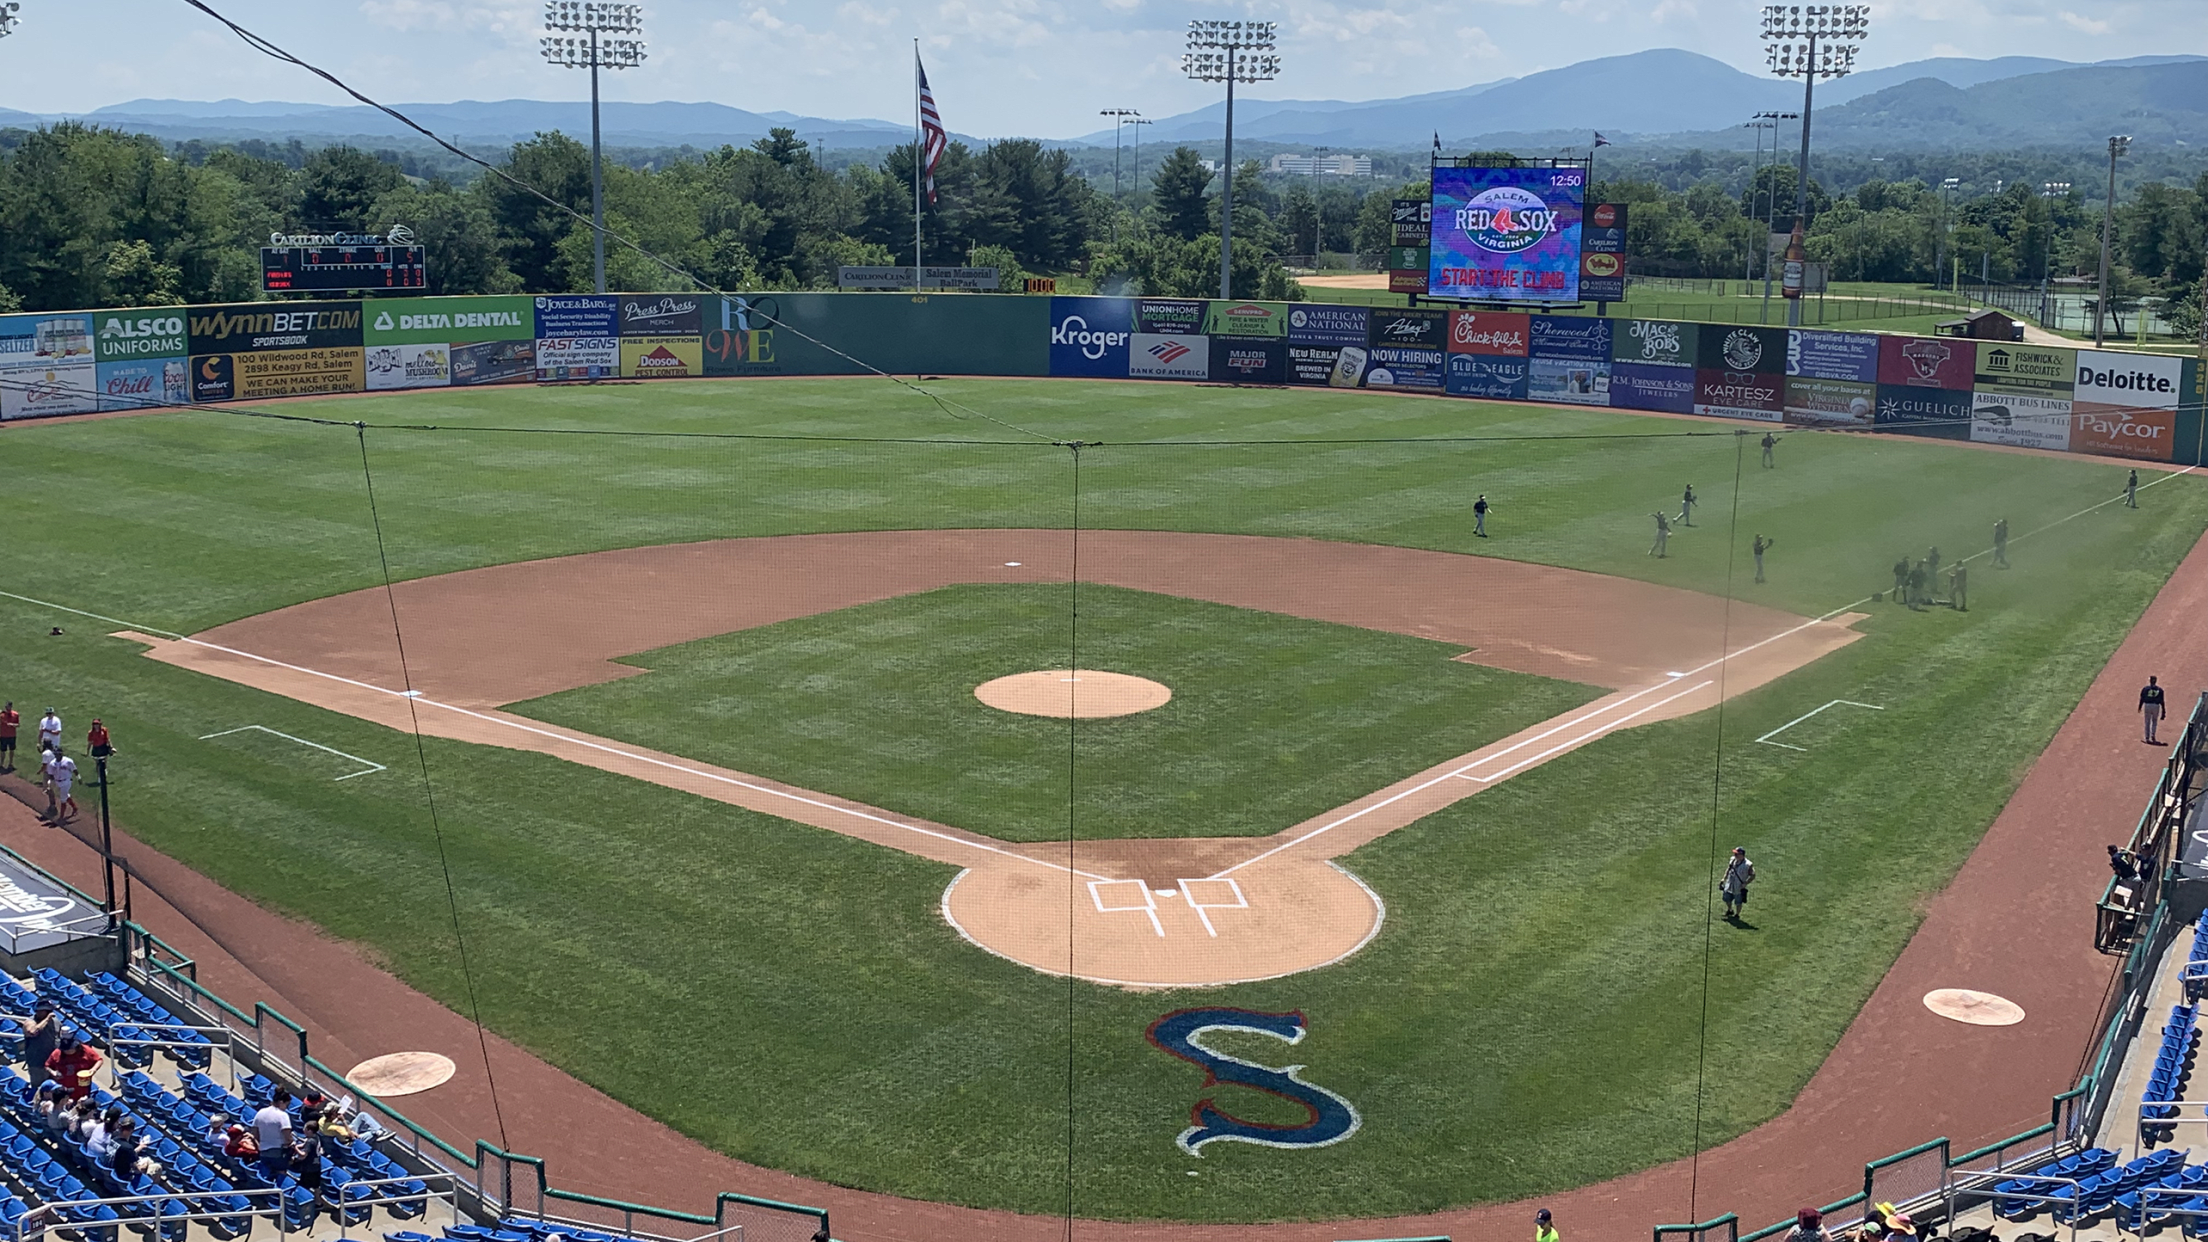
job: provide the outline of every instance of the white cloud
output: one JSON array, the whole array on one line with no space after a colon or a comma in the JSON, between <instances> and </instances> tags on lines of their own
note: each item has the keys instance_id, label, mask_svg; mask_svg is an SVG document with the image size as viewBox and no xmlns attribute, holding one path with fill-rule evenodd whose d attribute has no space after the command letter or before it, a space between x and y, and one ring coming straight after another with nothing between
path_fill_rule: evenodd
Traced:
<instances>
[{"instance_id":1,"label":"white cloud","mask_svg":"<svg viewBox=\"0 0 2208 1242\"><path fill-rule=\"evenodd\" d=\"M2111 28L2110 23L2104 20L2091 19L2071 11L2065 10L2058 14L2062 21L2075 29L2089 34L2100 35L2108 33Z\"/></svg>"}]
</instances>

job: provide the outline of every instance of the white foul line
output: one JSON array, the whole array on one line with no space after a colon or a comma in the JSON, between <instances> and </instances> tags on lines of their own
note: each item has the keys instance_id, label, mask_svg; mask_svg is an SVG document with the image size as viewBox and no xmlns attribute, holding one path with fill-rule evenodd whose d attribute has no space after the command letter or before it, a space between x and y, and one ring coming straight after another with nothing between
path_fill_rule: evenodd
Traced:
<instances>
[{"instance_id":1,"label":"white foul line","mask_svg":"<svg viewBox=\"0 0 2208 1242\"><path fill-rule=\"evenodd\" d=\"M1624 716L1600 725L1590 732L1557 744L1537 754L1521 760L1491 775L1477 776L1467 774L1469 768L1480 766L1486 759L1468 765L1454 774L1466 779L1489 784L1505 779L1522 768L1539 763L1552 755L1595 740L1626 725L1630 721L1688 695L1715 684L1713 680L1704 680L1696 685L1666 697Z\"/></svg>"},{"instance_id":2,"label":"white foul line","mask_svg":"<svg viewBox=\"0 0 2208 1242\"><path fill-rule=\"evenodd\" d=\"M1836 699L1810 711L1756 739L1756 742L1806 753L1807 748L1769 740L1779 734L1836 705L1846 705L1873 710L1884 710L1882 706L1853 701Z\"/></svg>"},{"instance_id":3,"label":"white foul line","mask_svg":"<svg viewBox=\"0 0 2208 1242\"><path fill-rule=\"evenodd\" d=\"M366 766L365 770L334 778L334 781L343 781L387 770L385 765L320 744L259 725L255 724L201 736L198 740L208 740L247 731L257 731L329 753Z\"/></svg>"}]
</instances>

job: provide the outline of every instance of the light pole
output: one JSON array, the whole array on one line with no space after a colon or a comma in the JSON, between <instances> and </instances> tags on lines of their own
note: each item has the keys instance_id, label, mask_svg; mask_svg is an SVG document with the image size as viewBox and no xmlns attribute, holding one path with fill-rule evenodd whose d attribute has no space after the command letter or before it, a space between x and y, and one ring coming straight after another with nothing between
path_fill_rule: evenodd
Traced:
<instances>
[{"instance_id":1,"label":"light pole","mask_svg":"<svg viewBox=\"0 0 2208 1242\"><path fill-rule=\"evenodd\" d=\"M602 182L600 110L598 72L600 68L619 69L638 66L646 57L645 44L641 38L601 38L608 34L634 35L642 31L639 3L604 3L597 0L545 0L544 25L551 31L581 32L581 38L574 34L544 36L539 40L546 61L567 68L588 68L591 73L592 169L592 220L594 235L594 288L599 295L606 292Z\"/></svg>"},{"instance_id":2,"label":"light pole","mask_svg":"<svg viewBox=\"0 0 2208 1242\"><path fill-rule=\"evenodd\" d=\"M1775 129L1775 123L1761 119L1767 114L1759 113L1742 127L1756 130L1756 153L1752 168L1748 215L1751 220L1760 220L1756 206L1758 196L1762 193L1760 174L1763 162L1762 146L1764 130ZM1754 278L1754 253L1751 249L1744 272L1744 285ZM1760 243L1767 247L1767 242Z\"/></svg>"},{"instance_id":3,"label":"light pole","mask_svg":"<svg viewBox=\"0 0 2208 1242\"><path fill-rule=\"evenodd\" d=\"M1153 120L1138 115L1123 122L1136 128L1134 143L1132 177L1137 186L1138 199L1140 194L1140 166L1141 126L1153 124Z\"/></svg>"},{"instance_id":4,"label":"light pole","mask_svg":"<svg viewBox=\"0 0 2208 1242\"><path fill-rule=\"evenodd\" d=\"M2097 348L2103 344L2111 271L2114 189L2115 172L2117 159L2125 153L2131 140L2130 136L2112 136L2108 139L2109 165L2099 261L2098 293L2096 304L2094 339Z\"/></svg>"},{"instance_id":5,"label":"light pole","mask_svg":"<svg viewBox=\"0 0 2208 1242\"><path fill-rule=\"evenodd\" d=\"M1220 298L1231 298L1231 251L1232 193L1235 170L1232 155L1233 115L1233 91L1235 82L1255 83L1273 79L1279 73L1280 59L1275 53L1275 23L1237 20L1190 20L1183 62L1184 71L1192 80L1226 83L1225 143L1223 157Z\"/></svg>"},{"instance_id":6,"label":"light pole","mask_svg":"<svg viewBox=\"0 0 2208 1242\"><path fill-rule=\"evenodd\" d=\"M1758 247L1763 250L1763 298L1758 323L1768 323L1768 307L1771 290L1771 274L1769 264L1770 234L1775 213L1775 199L1776 189L1775 185L1764 192L1766 214L1763 219L1765 227L1757 242ZM1772 130L1772 150L1776 159L1776 131L1779 122L1788 119L1798 119L1799 114L1768 111L1755 114L1755 121L1763 127ZM1755 205L1751 197L1751 209Z\"/></svg>"},{"instance_id":7,"label":"light pole","mask_svg":"<svg viewBox=\"0 0 2208 1242\"><path fill-rule=\"evenodd\" d=\"M1948 240L1951 229L1951 211L1952 195L1960 186L1959 178L1944 178L1939 187L1941 195L1941 210L1938 235L1936 239L1935 270L1934 288L1937 292L1939 275L1947 270L1947 252Z\"/></svg>"},{"instance_id":8,"label":"light pole","mask_svg":"<svg viewBox=\"0 0 2208 1242\"><path fill-rule=\"evenodd\" d=\"M2051 328L2056 326L2048 322L2050 310L2049 295L2053 227L2052 208L2049 207L2042 242L2042 276L2039 319L2041 326ZM2041 188L2041 198L2067 197L2073 184L2066 181L2045 181Z\"/></svg>"},{"instance_id":9,"label":"light pole","mask_svg":"<svg viewBox=\"0 0 2208 1242\"><path fill-rule=\"evenodd\" d=\"M20 6L13 0L9 0L5 3L0 3L0 38L12 34L20 19L16 15Z\"/></svg>"},{"instance_id":10,"label":"light pole","mask_svg":"<svg viewBox=\"0 0 2208 1242\"><path fill-rule=\"evenodd\" d=\"M1140 115L1137 110L1126 108L1100 109L1100 115L1113 118L1115 129L1114 190L1114 212L1112 230L1112 239L1116 244L1118 213L1122 205L1121 194L1120 165L1121 137L1128 118Z\"/></svg>"},{"instance_id":11,"label":"light pole","mask_svg":"<svg viewBox=\"0 0 2208 1242\"><path fill-rule=\"evenodd\" d=\"M1819 78L1838 78L1850 72L1861 42L1867 35L1871 7L1866 4L1843 5L1766 5L1762 10L1762 38L1766 41L1769 70L1779 77L1802 76L1805 86L1794 234L1796 241L1789 246L1786 295L1788 299L1788 325L1799 326L1804 256L1799 251L1799 240L1806 228L1808 167L1814 84Z\"/></svg>"}]
</instances>

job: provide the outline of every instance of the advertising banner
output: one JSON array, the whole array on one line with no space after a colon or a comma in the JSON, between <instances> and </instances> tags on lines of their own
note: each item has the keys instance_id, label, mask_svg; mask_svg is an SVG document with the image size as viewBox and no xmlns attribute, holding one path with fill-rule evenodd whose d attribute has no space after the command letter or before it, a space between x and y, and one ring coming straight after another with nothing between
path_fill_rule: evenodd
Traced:
<instances>
[{"instance_id":1,"label":"advertising banner","mask_svg":"<svg viewBox=\"0 0 2208 1242\"><path fill-rule=\"evenodd\" d=\"M540 381L559 381L609 378L618 375L621 359L621 342L618 337L570 337L540 338L536 343L536 375Z\"/></svg>"},{"instance_id":2,"label":"advertising banner","mask_svg":"<svg viewBox=\"0 0 2208 1242\"><path fill-rule=\"evenodd\" d=\"M1973 395L1970 437L1975 442L2054 450L2066 450L2070 447L2072 416L2070 398L2031 394L2010 394L1980 390Z\"/></svg>"},{"instance_id":3,"label":"advertising banner","mask_svg":"<svg viewBox=\"0 0 2208 1242\"><path fill-rule=\"evenodd\" d=\"M1529 356L1530 316L1522 312L1455 311L1449 314L1448 352L1521 358Z\"/></svg>"},{"instance_id":4,"label":"advertising banner","mask_svg":"<svg viewBox=\"0 0 2208 1242\"><path fill-rule=\"evenodd\" d=\"M1397 198L1391 200L1391 244L1397 247L1425 247L1430 238L1431 203L1425 200Z\"/></svg>"},{"instance_id":5,"label":"advertising banner","mask_svg":"<svg viewBox=\"0 0 2208 1242\"><path fill-rule=\"evenodd\" d=\"M450 352L451 383L458 386L527 381L534 378L536 369L536 342L532 340L499 340L453 345Z\"/></svg>"},{"instance_id":6,"label":"advertising banner","mask_svg":"<svg viewBox=\"0 0 2208 1242\"><path fill-rule=\"evenodd\" d=\"M354 392L365 389L364 351L360 346L257 351L231 355L236 398L247 399Z\"/></svg>"},{"instance_id":7,"label":"advertising banner","mask_svg":"<svg viewBox=\"0 0 2208 1242\"><path fill-rule=\"evenodd\" d=\"M536 332L533 298L525 296L458 296L426 298L378 299L364 305L363 342L367 345L449 344L480 341L534 339Z\"/></svg>"},{"instance_id":8,"label":"advertising banner","mask_svg":"<svg viewBox=\"0 0 2208 1242\"><path fill-rule=\"evenodd\" d=\"M1429 250L1425 245L1390 247L1386 253L1386 268L1391 271L1413 271L1424 273L1427 269Z\"/></svg>"},{"instance_id":9,"label":"advertising banner","mask_svg":"<svg viewBox=\"0 0 2208 1242\"><path fill-rule=\"evenodd\" d=\"M1881 336L1878 381L1883 391L1886 386L1904 386L1968 392L1974 386L1975 342L1962 340Z\"/></svg>"},{"instance_id":10,"label":"advertising banner","mask_svg":"<svg viewBox=\"0 0 2208 1242\"><path fill-rule=\"evenodd\" d=\"M1370 348L1364 383L1367 388L1418 389L1444 391L1446 352L1439 348L1408 347L1376 345Z\"/></svg>"},{"instance_id":11,"label":"advertising banner","mask_svg":"<svg viewBox=\"0 0 2208 1242\"><path fill-rule=\"evenodd\" d=\"M1141 299L1136 302L1134 331L1141 334L1162 335L1202 335L1207 303L1192 300Z\"/></svg>"},{"instance_id":12,"label":"advertising banner","mask_svg":"<svg viewBox=\"0 0 2208 1242\"><path fill-rule=\"evenodd\" d=\"M1580 169L1433 168L1429 286L1435 296L1487 300L1570 303L1580 300L1582 206L1585 172Z\"/></svg>"},{"instance_id":13,"label":"advertising banner","mask_svg":"<svg viewBox=\"0 0 2208 1242\"><path fill-rule=\"evenodd\" d=\"M618 296L619 334L625 337L639 336L662 337L701 336L703 329L702 309L703 297L696 294L674 295L642 294Z\"/></svg>"},{"instance_id":14,"label":"advertising banner","mask_svg":"<svg viewBox=\"0 0 2208 1242\"><path fill-rule=\"evenodd\" d=\"M365 387L371 391L378 391L447 386L451 381L450 346L442 343L373 345L365 349Z\"/></svg>"},{"instance_id":15,"label":"advertising banner","mask_svg":"<svg viewBox=\"0 0 2208 1242\"><path fill-rule=\"evenodd\" d=\"M1391 269L1388 274L1388 288L1390 292L1423 294L1429 291L1427 268L1424 264L1426 251L1418 251L1421 265L1410 269Z\"/></svg>"},{"instance_id":16,"label":"advertising banner","mask_svg":"<svg viewBox=\"0 0 2208 1242\"><path fill-rule=\"evenodd\" d=\"M623 336L620 343L620 375L631 378L685 378L704 374L702 337L698 336Z\"/></svg>"},{"instance_id":17,"label":"advertising banner","mask_svg":"<svg viewBox=\"0 0 2208 1242\"><path fill-rule=\"evenodd\" d=\"M1784 413L1787 422L1807 425L1848 426L1868 429L1874 424L1877 389L1876 383L1846 379L1829 379L1789 375L1784 384Z\"/></svg>"},{"instance_id":18,"label":"advertising banner","mask_svg":"<svg viewBox=\"0 0 2208 1242\"><path fill-rule=\"evenodd\" d=\"M1700 337L1698 325L1678 322L1636 319L1615 321L1612 358L1615 363L1692 369L1697 365Z\"/></svg>"},{"instance_id":19,"label":"advertising banner","mask_svg":"<svg viewBox=\"0 0 2208 1242\"><path fill-rule=\"evenodd\" d=\"M1527 358L1498 355L1453 353L1448 355L1445 389L1450 395L1497 400L1527 400L1529 388L1529 362Z\"/></svg>"},{"instance_id":20,"label":"advertising banner","mask_svg":"<svg viewBox=\"0 0 2208 1242\"><path fill-rule=\"evenodd\" d=\"M1974 389L1993 392L2070 397L2073 393L2078 358L2076 349L2009 343L1984 343L1976 351Z\"/></svg>"},{"instance_id":21,"label":"advertising banner","mask_svg":"<svg viewBox=\"0 0 2208 1242\"><path fill-rule=\"evenodd\" d=\"M1370 312L1364 307L1296 305L1288 313L1286 377L1288 383L1356 387L1362 376L1370 327Z\"/></svg>"},{"instance_id":22,"label":"advertising banner","mask_svg":"<svg viewBox=\"0 0 2208 1242\"><path fill-rule=\"evenodd\" d=\"M1129 375L1138 378L1205 380L1210 378L1210 351L1209 338L1199 335L1137 331L1132 336L1129 348Z\"/></svg>"},{"instance_id":23,"label":"advertising banner","mask_svg":"<svg viewBox=\"0 0 2208 1242\"><path fill-rule=\"evenodd\" d=\"M1703 324L1698 326L1697 369L1714 369L1783 377L1787 357L1788 329L1780 328Z\"/></svg>"},{"instance_id":24,"label":"advertising banner","mask_svg":"<svg viewBox=\"0 0 2208 1242\"><path fill-rule=\"evenodd\" d=\"M152 311L110 311L97 314L96 357L101 364L131 359L181 357L187 353L188 345L184 308L164 308Z\"/></svg>"},{"instance_id":25,"label":"advertising banner","mask_svg":"<svg viewBox=\"0 0 2208 1242\"><path fill-rule=\"evenodd\" d=\"M1677 413L1690 413L1694 411L1697 373L1689 368L1662 363L1614 361L1610 366L1609 397L1611 407Z\"/></svg>"},{"instance_id":26,"label":"advertising banner","mask_svg":"<svg viewBox=\"0 0 2208 1242\"><path fill-rule=\"evenodd\" d=\"M1528 400L1608 406L1610 404L1611 364L1606 349L1599 359L1570 359L1535 356L1529 360Z\"/></svg>"},{"instance_id":27,"label":"advertising banner","mask_svg":"<svg viewBox=\"0 0 2208 1242\"><path fill-rule=\"evenodd\" d=\"M702 339L705 374L712 376L770 375L787 373L776 348L782 302L774 294L721 298L708 308L708 318L717 320L717 326L707 328ZM538 367L542 372L544 351L540 345Z\"/></svg>"},{"instance_id":28,"label":"advertising banner","mask_svg":"<svg viewBox=\"0 0 2208 1242\"><path fill-rule=\"evenodd\" d=\"M602 338L618 336L618 303L613 297L588 295L540 296L533 299L538 339L573 338Z\"/></svg>"},{"instance_id":29,"label":"advertising banner","mask_svg":"<svg viewBox=\"0 0 2208 1242\"><path fill-rule=\"evenodd\" d=\"M102 411L139 410L182 405L189 401L188 364L183 357L147 358L98 363L97 368L97 408Z\"/></svg>"},{"instance_id":30,"label":"advertising banner","mask_svg":"<svg viewBox=\"0 0 2208 1242\"><path fill-rule=\"evenodd\" d=\"M97 367L88 348L82 355L51 363L0 367L0 419L8 420L93 412L99 408Z\"/></svg>"},{"instance_id":31,"label":"advertising banner","mask_svg":"<svg viewBox=\"0 0 2208 1242\"><path fill-rule=\"evenodd\" d=\"M2075 361L2072 448L2081 451L2161 461L2172 460L2177 407L2182 399L2184 360L2179 357L2078 350Z\"/></svg>"},{"instance_id":32,"label":"advertising banner","mask_svg":"<svg viewBox=\"0 0 2208 1242\"><path fill-rule=\"evenodd\" d=\"M226 401L235 398L236 390L233 357L227 353L191 358L188 362L191 400L195 402Z\"/></svg>"},{"instance_id":33,"label":"advertising banner","mask_svg":"<svg viewBox=\"0 0 2208 1242\"><path fill-rule=\"evenodd\" d=\"M339 350L351 349L356 356L364 343L362 304L358 301L258 303L189 308L186 314L188 344L192 355ZM266 378L287 368L261 368L256 373Z\"/></svg>"},{"instance_id":34,"label":"advertising banner","mask_svg":"<svg viewBox=\"0 0 2208 1242\"><path fill-rule=\"evenodd\" d=\"M22 314L0 316L0 368L48 367L95 361L90 315L81 314Z\"/></svg>"},{"instance_id":35,"label":"advertising banner","mask_svg":"<svg viewBox=\"0 0 2208 1242\"><path fill-rule=\"evenodd\" d=\"M1287 333L1289 305L1284 303L1212 301L1208 303L1203 329L1206 334L1216 336L1284 337Z\"/></svg>"},{"instance_id":36,"label":"advertising banner","mask_svg":"<svg viewBox=\"0 0 2208 1242\"><path fill-rule=\"evenodd\" d=\"M1573 316L1533 316L1530 323L1529 344L1530 356L1535 359L1551 359L1600 364L1606 371L1612 355L1612 321L1604 318ZM1538 382L1539 368L1535 372Z\"/></svg>"},{"instance_id":37,"label":"advertising banner","mask_svg":"<svg viewBox=\"0 0 2208 1242\"><path fill-rule=\"evenodd\" d=\"M1439 351L1444 349L1448 331L1448 311L1437 308L1373 308L1369 317L1368 344L1373 347L1423 348Z\"/></svg>"},{"instance_id":38,"label":"advertising banner","mask_svg":"<svg viewBox=\"0 0 2208 1242\"><path fill-rule=\"evenodd\" d=\"M1588 206L1583 228L1580 294L1584 300L1613 302L1625 300L1625 261L1628 205L1605 203Z\"/></svg>"},{"instance_id":39,"label":"advertising banner","mask_svg":"<svg viewBox=\"0 0 2208 1242\"><path fill-rule=\"evenodd\" d=\"M1955 439L1968 439L1972 416L1972 394L1968 391L1907 384L1881 384L1878 388L1878 402L1875 414L1875 424L1879 430ZM1885 360L1885 351L1882 347L1882 368Z\"/></svg>"},{"instance_id":40,"label":"advertising banner","mask_svg":"<svg viewBox=\"0 0 2208 1242\"><path fill-rule=\"evenodd\" d=\"M1879 363L1879 337L1873 334L1790 330L1787 337L1785 373L1790 377L1869 384L1876 383Z\"/></svg>"},{"instance_id":41,"label":"advertising banner","mask_svg":"<svg viewBox=\"0 0 2208 1242\"><path fill-rule=\"evenodd\" d=\"M1695 414L1778 423L1783 419L1784 376L1747 370L1717 369L1705 367L1696 371Z\"/></svg>"},{"instance_id":42,"label":"advertising banner","mask_svg":"<svg viewBox=\"0 0 2208 1242\"><path fill-rule=\"evenodd\" d=\"M1130 298L1052 297L1049 366L1052 376L1103 378L1127 378L1134 304ZM712 351L708 350L708 368L712 367Z\"/></svg>"},{"instance_id":43,"label":"advertising banner","mask_svg":"<svg viewBox=\"0 0 2208 1242\"><path fill-rule=\"evenodd\" d=\"M1286 359L1287 343L1284 339L1256 336L1210 336L1210 374L1215 381L1237 384L1279 385L1286 383Z\"/></svg>"}]
</instances>

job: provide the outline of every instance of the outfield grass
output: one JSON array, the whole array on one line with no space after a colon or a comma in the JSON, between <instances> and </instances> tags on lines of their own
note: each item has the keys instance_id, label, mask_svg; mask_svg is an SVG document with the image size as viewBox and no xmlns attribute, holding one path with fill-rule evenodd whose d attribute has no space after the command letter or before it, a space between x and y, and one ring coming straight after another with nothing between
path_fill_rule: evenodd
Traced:
<instances>
[{"instance_id":1,"label":"outfield grass","mask_svg":"<svg viewBox=\"0 0 2208 1242\"><path fill-rule=\"evenodd\" d=\"M641 654L622 661L654 671L521 704L515 710L557 724L627 740L1014 841L1062 840L1068 831L1070 789L1080 790L1074 818L1083 837L1263 836L1600 696L1600 689L1452 661L1463 649L1434 641L1090 584L1080 589L1080 666L1159 679L1175 696L1162 708L1126 717L1080 722L1070 763L1066 722L1013 714L980 704L971 688L999 676L1068 665L1072 589L1053 585L956 586ZM1281 727L1307 717L1333 722L1329 729Z\"/></svg>"},{"instance_id":2,"label":"outfield grass","mask_svg":"<svg viewBox=\"0 0 2208 1242\"><path fill-rule=\"evenodd\" d=\"M1710 966L1710 1076L1700 1136L1716 1144L1780 1112L1807 1080L2089 680L2208 520L2208 494L2189 476L2072 520L2119 489L2123 464L1828 434L1787 436L1772 472L1729 430L1687 421L1366 394L1051 382L940 384L947 397L1051 437L1106 441L1078 458L1082 524L1348 539L1519 558L1740 595L1811 616L1867 596L1903 551L1975 552L2002 515L2018 530L2011 572L1975 571L1970 614L1866 605L1865 639L1728 705L1720 740L1712 713L1615 734L1367 845L1342 861L1387 900L1384 934L1345 964L1272 982L1187 993L1133 993L1049 979L971 948L943 926L936 904L951 868L540 755L430 741L427 750L458 896L491 1026L618 1098L736 1156L854 1186L1047 1213L1065 1205L1068 1052L1072 1055L1074 1209L1086 1215L1224 1221L1407 1212L1549 1192L1686 1154L1693 1128L1713 764L1721 755L1720 841L1748 845L1762 872L1752 930L1719 929ZM933 526L1064 526L1073 512L1074 455L866 380L437 393L281 407L454 430L366 432L383 530L400 576L625 545L735 535ZM104 623L0 597L0 696L108 719L127 758L116 789L119 822L237 891L368 946L404 978L451 1004L462 995L429 820L403 735L141 658ZM0 545L0 589L179 632L382 580L354 430L195 413L11 428L0 434L20 494L41 500L40 526ZM1304 1011L1311 1029L1292 1058L1366 1117L1352 1140L1311 1153L1215 1144L1195 1163L1173 1148L1202 1074L1143 1041L1151 1019L1191 1002ZM339 784L317 761L198 737L253 722L394 766ZM510 426L932 438L920 446L518 435L482 429ZM1706 505L1663 562L1645 557L1649 517L1692 480ZM1820 717L1801 754L1750 740L1834 697L1882 704L1883 713ZM741 642L711 639L671 655L740 687ZM1301 712L1270 723L1289 752L1342 723ZM1748 583L1744 547L1754 532L1777 537L1767 586ZM1496 500L1492 540L1472 540L1466 506L1478 490ZM1221 1088L1221 1105L1263 1119L1264 1101ZM1223 1045L1281 1065L1279 1044Z\"/></svg>"}]
</instances>

